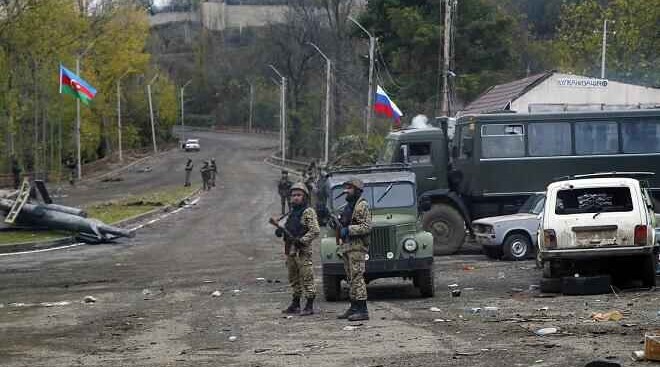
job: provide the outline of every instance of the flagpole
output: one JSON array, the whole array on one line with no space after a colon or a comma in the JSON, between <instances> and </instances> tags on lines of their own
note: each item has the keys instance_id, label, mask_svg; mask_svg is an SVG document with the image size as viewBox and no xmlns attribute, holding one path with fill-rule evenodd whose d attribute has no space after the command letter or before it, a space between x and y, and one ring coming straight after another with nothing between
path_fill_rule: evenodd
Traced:
<instances>
[{"instance_id":1,"label":"flagpole","mask_svg":"<svg viewBox=\"0 0 660 367\"><path fill-rule=\"evenodd\" d=\"M79 180L82 178L81 159L81 138L80 134L81 130L81 119L80 102L80 98L76 98L76 139L77 161L77 177ZM80 60L81 56L79 54L76 58L76 75L80 76Z\"/></svg>"}]
</instances>

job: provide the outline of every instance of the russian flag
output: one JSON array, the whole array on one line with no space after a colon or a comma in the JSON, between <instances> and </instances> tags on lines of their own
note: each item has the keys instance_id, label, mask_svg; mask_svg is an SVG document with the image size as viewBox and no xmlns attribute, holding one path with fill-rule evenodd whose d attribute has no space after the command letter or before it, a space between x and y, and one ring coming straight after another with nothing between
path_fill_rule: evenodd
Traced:
<instances>
[{"instance_id":1,"label":"russian flag","mask_svg":"<svg viewBox=\"0 0 660 367\"><path fill-rule=\"evenodd\" d=\"M374 111L382 115L393 118L397 123L403 115L401 111L380 86L377 86L376 96L374 106Z\"/></svg>"}]
</instances>

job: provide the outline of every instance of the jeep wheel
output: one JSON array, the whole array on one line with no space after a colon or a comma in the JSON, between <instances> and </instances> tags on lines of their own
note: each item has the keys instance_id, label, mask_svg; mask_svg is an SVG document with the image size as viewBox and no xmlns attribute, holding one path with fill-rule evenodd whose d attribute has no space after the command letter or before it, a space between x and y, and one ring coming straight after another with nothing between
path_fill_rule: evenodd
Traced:
<instances>
[{"instance_id":1,"label":"jeep wheel","mask_svg":"<svg viewBox=\"0 0 660 367\"><path fill-rule=\"evenodd\" d=\"M422 220L423 228L432 234L434 246L433 251L434 255L448 255L457 252L463 244L465 237L465 223L460 213L455 209L449 205L445 204L434 204L430 211L425 213Z\"/></svg>"},{"instance_id":2,"label":"jeep wheel","mask_svg":"<svg viewBox=\"0 0 660 367\"><path fill-rule=\"evenodd\" d=\"M642 274L641 275L643 286L646 287L652 288L656 286L656 268L657 262L655 253L654 254L646 255L643 258L641 269Z\"/></svg>"},{"instance_id":3,"label":"jeep wheel","mask_svg":"<svg viewBox=\"0 0 660 367\"><path fill-rule=\"evenodd\" d=\"M503 253L502 258L505 260L523 260L530 256L532 252L532 246L531 242L528 237L522 234L513 234L506 237L503 244Z\"/></svg>"},{"instance_id":4,"label":"jeep wheel","mask_svg":"<svg viewBox=\"0 0 660 367\"><path fill-rule=\"evenodd\" d=\"M333 301L338 301L340 297L341 287L341 279L339 276L327 275L323 275L322 279L323 283L323 291L325 299L330 302Z\"/></svg>"},{"instance_id":5,"label":"jeep wheel","mask_svg":"<svg viewBox=\"0 0 660 367\"><path fill-rule=\"evenodd\" d=\"M422 297L427 298L434 296L434 273L433 268L428 269L418 270L416 273L414 283L416 283L420 291Z\"/></svg>"}]
</instances>

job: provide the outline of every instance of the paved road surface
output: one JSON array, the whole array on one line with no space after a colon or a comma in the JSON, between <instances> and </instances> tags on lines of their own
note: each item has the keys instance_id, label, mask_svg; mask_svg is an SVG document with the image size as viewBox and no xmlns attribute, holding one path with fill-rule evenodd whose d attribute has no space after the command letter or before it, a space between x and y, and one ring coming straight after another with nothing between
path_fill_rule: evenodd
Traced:
<instances>
[{"instance_id":1,"label":"paved road surface","mask_svg":"<svg viewBox=\"0 0 660 367\"><path fill-rule=\"evenodd\" d=\"M283 318L279 311L289 300L280 246L265 223L269 215L277 212L279 202L274 189L279 172L261 162L276 143L269 138L206 133L202 137L202 146L217 158L222 170L217 189L203 195L198 205L179 212L140 230L136 238L109 245L86 246L60 251L0 258L0 366L427 366L576 366L593 357L614 356L627 359L632 350L640 349L643 332L655 326L658 293L642 291L622 294L584 297L535 298L528 286L538 283L539 273L530 262L511 263L487 261L484 256L471 254L436 258L436 298L422 300L409 284L398 281L377 281L369 286L372 321L354 325L355 330L344 330L349 323L334 319L346 304L319 302L320 314L305 318ZM181 182L178 156L168 156L149 174L131 176L119 183L87 188L90 196L97 189L109 198L159 185ZM626 318L621 323L595 323L588 318L592 311L625 311ZM560 334L541 338L533 335L532 329L559 326ZM493 316L472 315L470 307L498 306ZM448 296L447 285L458 282L464 294L453 299ZM88 305L81 301L89 294L98 300ZM222 292L221 297L210 297L216 289ZM429 307L438 307L441 312L430 312Z\"/></svg>"}]
</instances>

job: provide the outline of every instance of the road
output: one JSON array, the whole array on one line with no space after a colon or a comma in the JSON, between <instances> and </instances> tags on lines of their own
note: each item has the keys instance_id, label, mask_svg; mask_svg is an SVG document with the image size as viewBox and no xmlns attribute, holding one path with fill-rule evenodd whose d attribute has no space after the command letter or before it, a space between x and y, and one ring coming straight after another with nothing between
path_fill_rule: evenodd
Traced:
<instances>
[{"instance_id":1,"label":"road","mask_svg":"<svg viewBox=\"0 0 660 367\"><path fill-rule=\"evenodd\" d=\"M216 156L221 170L218 188L202 195L198 204L169 216L140 230L136 238L106 245L85 246L59 251L0 257L0 365L5 366L439 366L580 366L594 357L616 357L628 361L631 351L642 349L643 333L660 326L656 320L658 292L641 290L601 296L540 298L534 287L540 276L532 261L514 262L489 261L482 255L471 253L435 258L437 295L430 299L421 299L411 285L398 280L379 280L369 285L371 320L356 324L353 330L344 329L349 323L335 318L347 304L319 302L316 316L285 318L279 311L289 300L282 250L266 220L278 210L279 200L274 189L280 172L262 162L277 144L269 137L205 133L201 137L204 149L200 156ZM180 181L180 160L176 153L169 153L143 177L136 174L108 186L90 186L83 190L102 191L105 198ZM618 310L624 313L624 321L596 323L589 318L592 312ZM542 327L558 327L560 332L542 338L532 332ZM447 285L457 283L463 291L461 297L450 298ZM473 314L471 308L498 307L491 315ZM96 303L84 303L85 296L95 297ZM316 263L316 274L320 289L320 270ZM210 296L215 290L222 292L218 298Z\"/></svg>"}]
</instances>

